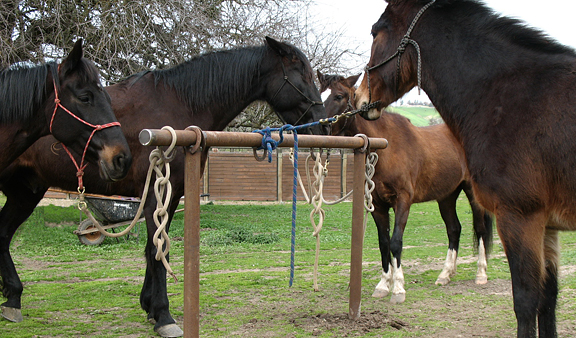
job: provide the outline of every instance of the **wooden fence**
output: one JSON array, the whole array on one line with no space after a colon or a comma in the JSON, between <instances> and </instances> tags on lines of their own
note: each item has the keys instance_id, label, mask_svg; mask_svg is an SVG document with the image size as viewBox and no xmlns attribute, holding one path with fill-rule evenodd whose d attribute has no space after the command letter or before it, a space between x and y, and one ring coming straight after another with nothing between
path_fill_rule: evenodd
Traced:
<instances>
[{"instance_id":1,"label":"wooden fence","mask_svg":"<svg viewBox=\"0 0 576 338\"><path fill-rule=\"evenodd\" d=\"M266 160L259 162L255 159L252 152L245 149L233 149L224 151L213 148L210 153L203 177L203 185L202 192L205 196L204 201L212 200L219 201L227 200L232 201L291 201L293 192L293 165L290 159L290 154L286 149L278 148L275 152L271 163ZM333 150L329 156L328 174L324 183L324 196L326 200L334 200L343 196L352 188L353 178L353 153L345 150ZM305 170L305 162L309 153L307 149L298 153L299 160L298 165L300 173L307 190L309 190ZM75 192L68 192L57 189L50 189L45 196L49 198L76 198ZM305 199L299 184L297 190L297 199L301 201ZM312 172L314 162L310 161L309 169L312 182L315 178ZM322 157L324 163L326 156L325 152Z\"/></svg>"},{"instance_id":2,"label":"wooden fence","mask_svg":"<svg viewBox=\"0 0 576 338\"><path fill-rule=\"evenodd\" d=\"M252 152L240 151L221 151L217 149L211 150L206 168L203 177L203 194L208 194L208 200L257 201L291 201L293 192L293 167L289 151L278 148L273 156L273 160L270 164L267 159L258 163ZM324 195L327 200L333 200L341 197L352 188L353 160L352 152L338 151L332 151L329 158L328 173L324 183ZM300 151L298 155L298 165L300 173L307 189L308 189L306 177L305 164L309 151ZM304 196L299 185L297 191L297 200L304 200ZM312 172L314 162L310 161L309 169L312 182L315 178ZM326 154L322 155L323 163L326 158Z\"/></svg>"}]
</instances>

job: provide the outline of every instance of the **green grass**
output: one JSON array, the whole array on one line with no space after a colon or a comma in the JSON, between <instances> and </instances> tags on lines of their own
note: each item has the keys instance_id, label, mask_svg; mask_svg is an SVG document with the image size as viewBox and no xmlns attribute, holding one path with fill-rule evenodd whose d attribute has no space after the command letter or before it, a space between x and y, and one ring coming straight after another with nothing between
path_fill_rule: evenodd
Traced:
<instances>
[{"instance_id":1,"label":"green grass","mask_svg":"<svg viewBox=\"0 0 576 338\"><path fill-rule=\"evenodd\" d=\"M391 107L393 106L387 108L392 112L400 114L408 118L414 125L419 126L426 126L430 125L430 120L433 118L440 118L439 114L435 108L427 107L411 106L407 106Z\"/></svg>"},{"instance_id":2,"label":"green grass","mask_svg":"<svg viewBox=\"0 0 576 338\"><path fill-rule=\"evenodd\" d=\"M346 334L370 337L427 337L453 331L501 337L513 335L516 326L509 289L509 269L497 236L488 269L489 283L485 288L473 284L476 268L472 244L471 215L466 201L460 198L458 212L463 227L459 257L467 262L458 264L458 273L446 288L433 285L446 254L447 244L446 232L435 202L413 205L404 238L404 270L406 281L407 301L399 305L391 305L387 299L375 299L369 296L379 279L380 270L375 227L370 217L363 250L362 315L389 316L409 323L408 327L399 330L386 325L368 330L343 331L342 327L322 327L313 333L311 327L322 316L348 313L351 203L325 207L326 219L321 234L321 252L319 262L319 292L312 292L312 279L315 245L309 220L310 206L299 204L297 214L296 265L294 286L289 288L291 205L202 205L201 210L201 256L200 271L201 337L245 336L250 337L340 337ZM78 227L79 213L75 208L39 207L18 231L12 243L12 253L25 288L23 299L24 322L18 324L0 320L1 337L149 337L154 333L138 303L146 264L143 257L145 229L139 238L106 239L101 246L83 246L72 232ZM172 314L181 325L183 316L183 213L177 213L169 232L172 239L171 263L180 283L168 279L168 290ZM563 330L574 334L573 319L576 315L576 277L573 271L562 276L558 316L560 338ZM576 265L576 233L562 233L562 266Z\"/></svg>"}]
</instances>

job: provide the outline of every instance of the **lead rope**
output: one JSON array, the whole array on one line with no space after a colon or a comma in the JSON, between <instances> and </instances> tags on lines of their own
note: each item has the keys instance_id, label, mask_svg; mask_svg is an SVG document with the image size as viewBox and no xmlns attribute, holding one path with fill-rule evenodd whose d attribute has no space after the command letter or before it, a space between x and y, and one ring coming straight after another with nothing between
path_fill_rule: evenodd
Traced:
<instances>
[{"instance_id":1,"label":"lead rope","mask_svg":"<svg viewBox=\"0 0 576 338\"><path fill-rule=\"evenodd\" d=\"M324 182L328 172L327 167L329 163L329 156L327 156L324 166L322 164L320 152L315 156L311 153L306 160L306 171L310 192L312 197L309 198L299 172L297 174L300 185L307 202L313 205L313 209L310 213L310 220L314 230L312 235L316 238L316 246L313 279L313 283L314 291L319 291L318 282L318 271L320 247L320 232L322 228L325 217L325 212L322 208L322 203L329 205L333 205L341 202L350 196L353 192L353 189L340 199L331 202L324 199L323 192ZM365 214L363 223L364 233L367 225L368 213L374 212L372 193L375 188L375 184L372 179L375 172L375 166L378 160L378 154L370 151L368 138L364 134L355 135L364 138L366 147L362 150L368 152L365 165L365 178L364 201ZM315 157L315 164L313 170L315 181L311 184L308 164L311 157ZM318 223L315 222L315 215L318 215L319 219ZM290 159L294 162L291 151Z\"/></svg>"},{"instance_id":2,"label":"lead rope","mask_svg":"<svg viewBox=\"0 0 576 338\"><path fill-rule=\"evenodd\" d=\"M176 282L178 281L165 256L169 253L170 241L165 229L168 216L164 204L158 195L162 195L165 186L169 186L168 190L170 194L166 194L167 201L171 195L171 187L169 180L170 172L169 163L174 157L174 152L176 139L176 135L173 128L166 126L161 129L169 130L172 135L172 141L170 146L164 152L158 147L151 152L149 156L150 163L140 204L135 217L128 227L119 233L110 233L93 217L92 213L88 210L83 191L80 194L78 207L93 223L102 235L114 238L123 236L131 231L138 221L142 213L148 194L152 173L156 171L156 176L155 193L157 197L157 207L161 204L160 211L154 212L154 221L158 229L155 233L153 242L157 249L156 260L162 261L168 273L173 277ZM162 175L162 168L166 166L166 175ZM166 249L162 251L162 245L166 242ZM158 222L157 216L161 217L162 221Z\"/></svg>"}]
</instances>

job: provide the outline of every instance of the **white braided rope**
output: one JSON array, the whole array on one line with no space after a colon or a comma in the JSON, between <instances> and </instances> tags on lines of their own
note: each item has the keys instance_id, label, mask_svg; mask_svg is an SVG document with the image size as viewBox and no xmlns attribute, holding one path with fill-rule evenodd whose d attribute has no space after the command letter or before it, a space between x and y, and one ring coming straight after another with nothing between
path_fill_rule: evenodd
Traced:
<instances>
[{"instance_id":1,"label":"white braided rope","mask_svg":"<svg viewBox=\"0 0 576 338\"><path fill-rule=\"evenodd\" d=\"M319 152L316 156L315 164L313 169L313 173L316 179L311 188L313 193L314 193L311 199L311 204L313 205L313 209L310 213L310 220L314 230L313 235L316 239L316 247L313 280L315 291L319 291L317 279L320 247L320 232L322 228L325 217L325 212L322 208L322 196L323 192L324 180L327 175L327 171L328 159L326 160L325 165L322 164L321 155ZM318 223L315 222L315 216L318 215Z\"/></svg>"},{"instance_id":2,"label":"white braided rope","mask_svg":"<svg viewBox=\"0 0 576 338\"><path fill-rule=\"evenodd\" d=\"M176 277L170 266L166 256L168 255L170 248L170 240L166 230L166 226L169 220L168 208L172 197L172 187L170 181L170 166L169 162L173 159L174 155L173 151L176 143L176 134L173 128L166 126L161 129L170 131L172 137L172 141L170 145L164 153L160 152L154 153L155 158L152 158L153 154L150 155L150 162L155 162L154 171L156 174L156 180L154 186L154 191L157 203L156 209L153 214L153 219L157 228L153 238L153 242L157 249L155 259L162 262L169 274L177 281ZM165 168L165 174L161 171Z\"/></svg>"}]
</instances>

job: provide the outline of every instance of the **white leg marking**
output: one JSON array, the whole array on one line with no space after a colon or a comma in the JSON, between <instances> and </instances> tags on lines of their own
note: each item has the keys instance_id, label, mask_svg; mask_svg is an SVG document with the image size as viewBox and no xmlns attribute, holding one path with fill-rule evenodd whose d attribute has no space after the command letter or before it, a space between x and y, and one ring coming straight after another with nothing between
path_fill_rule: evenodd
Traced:
<instances>
[{"instance_id":1,"label":"white leg marking","mask_svg":"<svg viewBox=\"0 0 576 338\"><path fill-rule=\"evenodd\" d=\"M480 237L479 241L478 254L478 259L477 268L478 266L475 284L486 284L487 282L487 262L485 249L484 244L482 239Z\"/></svg>"},{"instance_id":2,"label":"white leg marking","mask_svg":"<svg viewBox=\"0 0 576 338\"><path fill-rule=\"evenodd\" d=\"M393 274L393 280L394 284L393 289L391 300L390 300L392 304L397 304L401 303L405 301L405 296L406 292L404 288L404 277L403 273L402 266L397 267L397 262L396 258L392 258Z\"/></svg>"},{"instance_id":3,"label":"white leg marking","mask_svg":"<svg viewBox=\"0 0 576 338\"><path fill-rule=\"evenodd\" d=\"M442 272L440 274L435 283L437 285L443 285L441 286L447 285L450 281L450 277L455 275L456 271L456 264L457 254L456 250L450 249L449 248Z\"/></svg>"},{"instance_id":4,"label":"white leg marking","mask_svg":"<svg viewBox=\"0 0 576 338\"><path fill-rule=\"evenodd\" d=\"M390 286L391 286L392 272L392 267L390 264L389 267L387 274L383 269L380 282L377 285L372 295L372 297L380 298L385 297L389 294Z\"/></svg>"}]
</instances>

